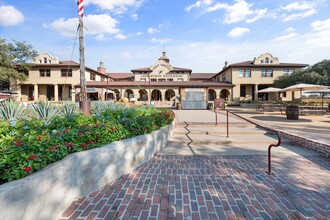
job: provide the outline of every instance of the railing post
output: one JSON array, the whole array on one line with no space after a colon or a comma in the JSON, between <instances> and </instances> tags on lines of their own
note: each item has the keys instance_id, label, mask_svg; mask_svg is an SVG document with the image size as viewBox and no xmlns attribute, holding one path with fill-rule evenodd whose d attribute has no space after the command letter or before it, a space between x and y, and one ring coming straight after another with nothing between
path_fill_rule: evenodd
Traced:
<instances>
[{"instance_id":1,"label":"railing post","mask_svg":"<svg viewBox=\"0 0 330 220\"><path fill-rule=\"evenodd\" d=\"M228 114L229 116L229 112L227 109L226 119L227 117L227 134L226 138L229 138L229 118Z\"/></svg>"},{"instance_id":2,"label":"railing post","mask_svg":"<svg viewBox=\"0 0 330 220\"><path fill-rule=\"evenodd\" d=\"M272 174L271 167L271 149L272 145L271 144L268 148L268 174L271 175Z\"/></svg>"}]
</instances>

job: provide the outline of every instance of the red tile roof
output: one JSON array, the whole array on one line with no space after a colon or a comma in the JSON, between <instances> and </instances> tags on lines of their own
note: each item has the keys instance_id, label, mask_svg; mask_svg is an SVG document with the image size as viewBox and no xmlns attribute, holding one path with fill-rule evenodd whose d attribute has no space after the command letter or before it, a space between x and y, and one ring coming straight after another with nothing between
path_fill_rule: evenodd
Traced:
<instances>
[{"instance_id":1,"label":"red tile roof","mask_svg":"<svg viewBox=\"0 0 330 220\"><path fill-rule=\"evenodd\" d=\"M234 85L230 83L226 82L204 81L163 81L159 82L151 81L149 86L158 87L208 87L212 86L223 87L230 87L228 88L234 87ZM128 86L132 87L133 86L144 87L148 87L149 85L149 81L109 81L107 85L107 82L93 81L88 81L86 86L97 87L106 87L108 84L108 87L115 86Z\"/></svg>"},{"instance_id":2,"label":"red tile roof","mask_svg":"<svg viewBox=\"0 0 330 220\"><path fill-rule=\"evenodd\" d=\"M197 80L197 79L204 80L210 79L217 73L191 73L190 78L190 79Z\"/></svg>"}]
</instances>

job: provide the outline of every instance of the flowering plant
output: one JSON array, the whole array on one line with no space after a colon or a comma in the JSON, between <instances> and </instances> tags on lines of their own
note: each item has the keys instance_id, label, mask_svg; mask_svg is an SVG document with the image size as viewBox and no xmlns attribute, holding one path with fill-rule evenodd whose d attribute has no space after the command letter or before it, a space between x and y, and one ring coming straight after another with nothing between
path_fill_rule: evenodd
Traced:
<instances>
[{"instance_id":1,"label":"flowering plant","mask_svg":"<svg viewBox=\"0 0 330 220\"><path fill-rule=\"evenodd\" d=\"M21 178L41 169L49 164L62 159L69 154L94 148L119 140L132 137L143 134L149 133L163 126L168 124L174 119L174 115L172 111L164 109L159 109L148 107L134 107L129 108L122 106L112 106L103 109L93 115L73 114L66 116L59 114L46 123L41 119L25 119L5 121L0 121L0 184L6 182Z\"/></svg>"}]
</instances>

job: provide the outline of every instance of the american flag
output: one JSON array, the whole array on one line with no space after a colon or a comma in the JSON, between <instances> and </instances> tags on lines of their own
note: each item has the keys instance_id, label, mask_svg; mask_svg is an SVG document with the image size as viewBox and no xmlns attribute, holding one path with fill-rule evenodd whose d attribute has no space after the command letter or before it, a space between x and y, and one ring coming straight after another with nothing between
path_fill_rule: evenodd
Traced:
<instances>
[{"instance_id":1,"label":"american flag","mask_svg":"<svg viewBox=\"0 0 330 220\"><path fill-rule=\"evenodd\" d=\"M78 15L81 17L83 17L84 11L84 7L83 0L79 0L77 1L78 9Z\"/></svg>"}]
</instances>

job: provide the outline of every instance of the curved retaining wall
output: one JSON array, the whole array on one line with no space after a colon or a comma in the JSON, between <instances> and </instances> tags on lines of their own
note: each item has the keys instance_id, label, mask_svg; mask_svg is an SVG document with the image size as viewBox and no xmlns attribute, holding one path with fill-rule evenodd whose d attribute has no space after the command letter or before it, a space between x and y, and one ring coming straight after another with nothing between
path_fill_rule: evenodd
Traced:
<instances>
[{"instance_id":1,"label":"curved retaining wall","mask_svg":"<svg viewBox=\"0 0 330 220\"><path fill-rule=\"evenodd\" d=\"M37 219L42 220L56 219L73 201L100 188L124 174L128 173L135 168L151 158L162 148L167 144L168 138L173 134L174 121L171 124L149 134L139 136L132 138L119 141L106 145L101 148L97 148L69 155L62 160L48 166L40 171L22 179L0 185L0 219L13 220L33 220Z\"/></svg>"}]
</instances>

